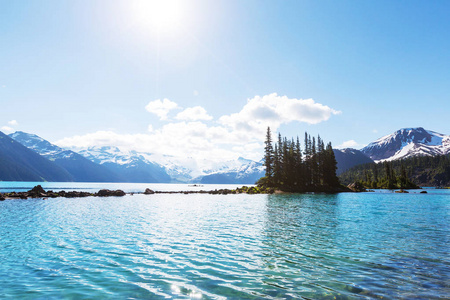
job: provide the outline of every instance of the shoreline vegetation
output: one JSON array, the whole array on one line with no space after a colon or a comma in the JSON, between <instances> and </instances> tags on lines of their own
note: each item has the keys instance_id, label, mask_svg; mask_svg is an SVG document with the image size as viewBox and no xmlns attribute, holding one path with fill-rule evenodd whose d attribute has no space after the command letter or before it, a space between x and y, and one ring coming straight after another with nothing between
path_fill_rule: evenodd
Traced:
<instances>
[{"instance_id":1,"label":"shoreline vegetation","mask_svg":"<svg viewBox=\"0 0 450 300\"><path fill-rule=\"evenodd\" d=\"M338 176L344 184L349 184L353 182L359 182L367 188L376 189L415 188L419 186L424 186L441 188L450 185L450 154L445 155L431 156L418 156L392 161L386 161L382 163L373 163L357 165L347 170Z\"/></svg>"}]
</instances>

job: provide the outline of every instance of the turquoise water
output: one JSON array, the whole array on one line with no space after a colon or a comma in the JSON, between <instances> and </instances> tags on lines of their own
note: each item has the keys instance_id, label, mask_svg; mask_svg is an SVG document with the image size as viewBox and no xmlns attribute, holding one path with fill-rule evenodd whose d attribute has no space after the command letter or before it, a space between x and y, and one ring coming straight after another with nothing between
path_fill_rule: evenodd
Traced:
<instances>
[{"instance_id":1,"label":"turquoise water","mask_svg":"<svg viewBox=\"0 0 450 300\"><path fill-rule=\"evenodd\" d=\"M450 298L450 190L428 190L430 194L344 193L333 195L206 195L201 194L179 195L130 195L120 198L106 198L6 200L0 203L0 298L65 299L101 299L108 298L127 299L191 298L200 299L299 299L341 299L382 298L427 299ZM142 191L142 187L156 187L151 185L120 184L122 189L129 191ZM24 188L24 183L3 183L0 186L7 190ZM76 183L78 187L97 190L108 185ZM187 190L187 186L159 185L160 189ZM52 188L67 187L66 183L52 183ZM211 189L206 184L202 189Z\"/></svg>"}]
</instances>

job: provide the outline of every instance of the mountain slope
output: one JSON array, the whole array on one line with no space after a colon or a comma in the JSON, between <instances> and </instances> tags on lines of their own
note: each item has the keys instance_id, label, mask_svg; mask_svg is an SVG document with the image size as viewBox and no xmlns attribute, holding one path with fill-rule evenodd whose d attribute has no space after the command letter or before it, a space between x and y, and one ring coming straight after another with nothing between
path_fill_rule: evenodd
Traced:
<instances>
[{"instance_id":1,"label":"mountain slope","mask_svg":"<svg viewBox=\"0 0 450 300\"><path fill-rule=\"evenodd\" d=\"M122 177L104 167L92 162L80 155L72 151L61 148L47 141L36 135L19 131L9 135L12 138L26 147L38 153L66 170L72 175L74 181L81 182L119 182L123 181Z\"/></svg>"},{"instance_id":2,"label":"mountain slope","mask_svg":"<svg viewBox=\"0 0 450 300\"><path fill-rule=\"evenodd\" d=\"M261 177L264 176L264 168L261 163L241 158L234 160L223 162L216 162L206 159L200 160L196 160L190 157L180 158L170 156L132 151L123 151L116 147L106 146L102 147L91 147L78 151L81 155L94 162L125 175L130 182L155 182L164 183L175 182L188 183L192 182L199 183L220 183L253 184Z\"/></svg>"},{"instance_id":3,"label":"mountain slope","mask_svg":"<svg viewBox=\"0 0 450 300\"><path fill-rule=\"evenodd\" d=\"M337 175L338 175L351 168L357 165L369 163L373 163L374 161L360 151L355 149L348 148L344 149L333 149L337 163Z\"/></svg>"},{"instance_id":4,"label":"mountain slope","mask_svg":"<svg viewBox=\"0 0 450 300\"><path fill-rule=\"evenodd\" d=\"M15 141L0 131L0 180L9 181L56 181L65 182L74 180L73 176L64 169L32 150Z\"/></svg>"},{"instance_id":5,"label":"mountain slope","mask_svg":"<svg viewBox=\"0 0 450 300\"><path fill-rule=\"evenodd\" d=\"M388 161L406 158L416 156L429 156L444 155L450 153L450 136L427 130L421 127L416 128L404 128L397 131L392 134L383 137L371 143L362 149L361 151L376 162L383 161Z\"/></svg>"},{"instance_id":6,"label":"mountain slope","mask_svg":"<svg viewBox=\"0 0 450 300\"><path fill-rule=\"evenodd\" d=\"M164 167L156 163L151 161L143 154L133 151L122 151L116 147L105 146L103 147L92 147L79 151L81 155L93 162L99 164L113 172L120 174L123 178L124 182L149 183L167 183L171 182L171 178L167 173Z\"/></svg>"},{"instance_id":7,"label":"mountain slope","mask_svg":"<svg viewBox=\"0 0 450 300\"><path fill-rule=\"evenodd\" d=\"M262 162L257 162L240 157L238 160L229 161L224 163L218 168L210 170L204 170L205 175L198 177L193 181L207 184L215 184L219 183L224 184L255 184L257 180L264 176L265 176L265 168Z\"/></svg>"},{"instance_id":8,"label":"mountain slope","mask_svg":"<svg viewBox=\"0 0 450 300\"><path fill-rule=\"evenodd\" d=\"M418 185L427 187L450 186L450 154L445 155L429 156L415 156L400 160L387 161L382 163L373 163L358 165L353 167L339 175L341 182L345 184L349 184L357 181L362 182L368 188L387 188L389 185L388 181L390 176L393 184L397 184L402 175L407 176L409 180Z\"/></svg>"}]
</instances>

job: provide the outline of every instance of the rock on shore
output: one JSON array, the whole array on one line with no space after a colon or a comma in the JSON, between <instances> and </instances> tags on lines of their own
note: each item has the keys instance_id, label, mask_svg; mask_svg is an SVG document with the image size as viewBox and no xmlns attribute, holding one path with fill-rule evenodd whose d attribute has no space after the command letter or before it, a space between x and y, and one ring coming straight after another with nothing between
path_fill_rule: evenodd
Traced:
<instances>
[{"instance_id":1,"label":"rock on shore","mask_svg":"<svg viewBox=\"0 0 450 300\"><path fill-rule=\"evenodd\" d=\"M77 198L93 196L100 197L119 196L123 196L127 193L121 190L111 190L103 189L96 193L83 192L77 191L67 191L69 192L63 191L55 192L51 190L45 191L41 185L37 185L30 190L26 192L15 192L0 194L0 201L7 198L14 199L42 198L55 198L59 197L70 198Z\"/></svg>"}]
</instances>

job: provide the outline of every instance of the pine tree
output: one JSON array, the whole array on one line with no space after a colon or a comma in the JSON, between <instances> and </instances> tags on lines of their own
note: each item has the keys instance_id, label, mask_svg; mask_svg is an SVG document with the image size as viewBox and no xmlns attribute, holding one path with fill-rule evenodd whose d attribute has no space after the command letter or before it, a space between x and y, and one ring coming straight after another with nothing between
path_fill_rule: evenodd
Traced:
<instances>
[{"instance_id":1,"label":"pine tree","mask_svg":"<svg viewBox=\"0 0 450 300\"><path fill-rule=\"evenodd\" d=\"M323 185L324 164L325 154L325 147L323 141L320 137L320 135L318 135L317 142L317 176L320 180L319 184L322 185Z\"/></svg>"},{"instance_id":2,"label":"pine tree","mask_svg":"<svg viewBox=\"0 0 450 300\"><path fill-rule=\"evenodd\" d=\"M258 184L271 185L282 190L287 191L299 192L304 191L329 191L340 185L336 174L337 164L330 142L325 149L323 141L319 136L316 144L316 139L305 133L304 158L302 155L302 150L300 145L299 138L289 140L279 134L277 143L272 144L270 128L268 128L266 138L265 156L266 176ZM266 180L271 177L271 180Z\"/></svg>"},{"instance_id":3,"label":"pine tree","mask_svg":"<svg viewBox=\"0 0 450 300\"><path fill-rule=\"evenodd\" d=\"M281 171L281 167L279 155L278 146L279 145L275 144L274 151L274 159L273 176L272 181L273 179L273 184L274 186L278 186L280 181Z\"/></svg>"},{"instance_id":4,"label":"pine tree","mask_svg":"<svg viewBox=\"0 0 450 300\"><path fill-rule=\"evenodd\" d=\"M339 187L340 184L336 174L337 167L337 163L331 143L328 143L325 150L326 155L325 156L324 173L323 177L324 181L324 185L326 186L336 188L334 187Z\"/></svg>"},{"instance_id":5,"label":"pine tree","mask_svg":"<svg viewBox=\"0 0 450 300\"><path fill-rule=\"evenodd\" d=\"M311 164L311 174L312 184L313 186L317 186L319 185L318 178L319 180L318 171L317 157L316 144L315 137L312 138L311 155L311 160L310 158Z\"/></svg>"},{"instance_id":6,"label":"pine tree","mask_svg":"<svg viewBox=\"0 0 450 300\"><path fill-rule=\"evenodd\" d=\"M274 153L272 145L272 140L270 127L268 127L267 130L265 145L265 153L264 164L266 168L266 175L268 182L270 186L272 185L273 177L273 166L274 162L273 161L274 157Z\"/></svg>"},{"instance_id":7,"label":"pine tree","mask_svg":"<svg viewBox=\"0 0 450 300\"><path fill-rule=\"evenodd\" d=\"M299 189L302 190L304 187L303 164L301 146L299 141L299 137L297 135L296 146L296 157L295 172L296 182Z\"/></svg>"},{"instance_id":8,"label":"pine tree","mask_svg":"<svg viewBox=\"0 0 450 300\"><path fill-rule=\"evenodd\" d=\"M303 169L304 173L304 180L305 188L308 190L311 184L311 168L310 164L311 152L311 141L307 132L305 132L304 147L304 165Z\"/></svg>"},{"instance_id":9,"label":"pine tree","mask_svg":"<svg viewBox=\"0 0 450 300\"><path fill-rule=\"evenodd\" d=\"M400 178L400 188L406 188L407 186L407 178L406 171L404 166L403 161L401 161L401 165Z\"/></svg>"}]
</instances>

